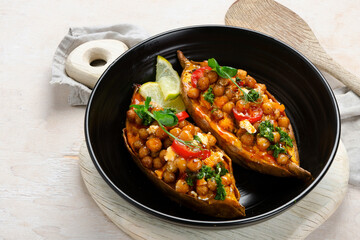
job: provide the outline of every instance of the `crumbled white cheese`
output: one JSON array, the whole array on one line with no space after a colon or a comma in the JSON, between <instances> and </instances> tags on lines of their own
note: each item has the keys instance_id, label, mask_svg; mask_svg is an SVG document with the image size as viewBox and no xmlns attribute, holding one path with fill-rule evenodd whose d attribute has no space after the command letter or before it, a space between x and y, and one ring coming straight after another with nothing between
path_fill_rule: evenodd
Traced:
<instances>
[{"instance_id":1,"label":"crumbled white cheese","mask_svg":"<svg viewBox=\"0 0 360 240\"><path fill-rule=\"evenodd\" d=\"M167 151L165 156L164 157L165 161L174 161L176 156L176 153L174 152L172 147L171 146L167 148Z\"/></svg>"},{"instance_id":2,"label":"crumbled white cheese","mask_svg":"<svg viewBox=\"0 0 360 240\"><path fill-rule=\"evenodd\" d=\"M150 134L155 134L156 130L160 127L157 125L151 125L148 129L147 127L147 132Z\"/></svg>"},{"instance_id":3,"label":"crumbled white cheese","mask_svg":"<svg viewBox=\"0 0 360 240\"><path fill-rule=\"evenodd\" d=\"M195 134L200 138L201 142L205 145L208 145L208 138L206 134L200 133Z\"/></svg>"},{"instance_id":4,"label":"crumbled white cheese","mask_svg":"<svg viewBox=\"0 0 360 240\"><path fill-rule=\"evenodd\" d=\"M251 91L245 88L241 88L245 93L249 93Z\"/></svg>"},{"instance_id":5,"label":"crumbled white cheese","mask_svg":"<svg viewBox=\"0 0 360 240\"><path fill-rule=\"evenodd\" d=\"M240 127L244 129L249 133L253 134L256 133L256 129L255 128L249 121L250 120L245 119L247 120L244 120L240 121Z\"/></svg>"}]
</instances>

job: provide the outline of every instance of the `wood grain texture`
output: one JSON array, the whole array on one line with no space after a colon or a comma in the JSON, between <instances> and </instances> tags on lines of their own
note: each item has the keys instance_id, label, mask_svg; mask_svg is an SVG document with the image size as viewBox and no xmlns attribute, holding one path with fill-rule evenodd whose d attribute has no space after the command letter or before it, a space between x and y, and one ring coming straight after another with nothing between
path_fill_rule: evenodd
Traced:
<instances>
[{"instance_id":1,"label":"wood grain texture","mask_svg":"<svg viewBox=\"0 0 360 240\"><path fill-rule=\"evenodd\" d=\"M336 62L327 54L306 22L294 12L280 4L272 0L238 0L231 6L225 16L225 23L228 25L242 27L261 32L276 38L284 42L293 47L305 56L321 70L330 74L336 78L348 87L358 95L360 95L360 78L351 73Z\"/></svg>"},{"instance_id":2,"label":"wood grain texture","mask_svg":"<svg viewBox=\"0 0 360 240\"><path fill-rule=\"evenodd\" d=\"M85 184L90 194L100 208L109 218L116 225L134 239L246 239L303 239L330 217L340 204L344 197L347 190L349 172L348 157L345 149L341 141L336 157L328 172L317 186L305 197L290 209L277 216L259 224L235 229L225 230L207 230L187 227L176 225L172 223L164 221L145 212L130 204L113 191L98 173L89 156L85 143L82 146L80 150L80 170Z\"/></svg>"}]
</instances>

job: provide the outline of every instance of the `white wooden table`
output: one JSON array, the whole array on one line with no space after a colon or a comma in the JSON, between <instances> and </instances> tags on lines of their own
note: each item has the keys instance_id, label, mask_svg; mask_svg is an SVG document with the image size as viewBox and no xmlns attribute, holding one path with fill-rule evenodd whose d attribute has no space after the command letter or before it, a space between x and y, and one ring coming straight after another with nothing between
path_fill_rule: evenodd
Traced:
<instances>
[{"instance_id":1,"label":"white wooden table","mask_svg":"<svg viewBox=\"0 0 360 240\"><path fill-rule=\"evenodd\" d=\"M144 28L152 35L174 28L202 24L223 24L225 14L233 1L204 0L192 1L168 0L97 1L71 0L55 1L35 0L31 1L19 0L0 0L0 167L0 239L129 239L129 237L108 220L89 195L81 178L78 163L78 154L84 135L83 131L84 107L70 107L67 103L68 88L61 86L50 86L52 56L58 44L70 26L89 26L128 23L136 24ZM277 0L282 4L299 14L310 26L328 53L352 73L360 77L360 0L337 1L331 0L315 2L311 0ZM360 239L360 189L349 185L349 190L342 204L330 219L308 237L308 239Z\"/></svg>"}]
</instances>

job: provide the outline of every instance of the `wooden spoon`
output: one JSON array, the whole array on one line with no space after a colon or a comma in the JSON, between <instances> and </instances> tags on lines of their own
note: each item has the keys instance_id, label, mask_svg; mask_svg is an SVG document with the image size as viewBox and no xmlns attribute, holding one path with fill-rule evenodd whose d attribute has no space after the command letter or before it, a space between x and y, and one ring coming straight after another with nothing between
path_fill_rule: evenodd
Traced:
<instances>
[{"instance_id":1,"label":"wooden spoon","mask_svg":"<svg viewBox=\"0 0 360 240\"><path fill-rule=\"evenodd\" d=\"M331 58L325 51L308 25L303 19L291 10L272 0L238 0L230 7L226 14L225 19L226 25L236 26L250 29L264 33L280 40L293 47L304 55L322 71L329 73L348 87L358 95L360 95L360 79L345 69Z\"/></svg>"}]
</instances>

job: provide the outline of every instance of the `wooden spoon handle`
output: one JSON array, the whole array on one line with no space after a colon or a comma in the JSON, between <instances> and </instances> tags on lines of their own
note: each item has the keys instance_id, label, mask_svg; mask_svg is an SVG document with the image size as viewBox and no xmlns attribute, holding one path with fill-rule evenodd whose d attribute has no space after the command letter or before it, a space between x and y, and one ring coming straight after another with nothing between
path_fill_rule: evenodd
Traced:
<instances>
[{"instance_id":1,"label":"wooden spoon handle","mask_svg":"<svg viewBox=\"0 0 360 240\"><path fill-rule=\"evenodd\" d=\"M360 78L348 71L343 67L335 61L327 54L323 51L318 53L320 54L315 57L313 55L313 57L309 59L321 70L326 72L330 74L345 85L351 90L355 93L360 96Z\"/></svg>"}]
</instances>

